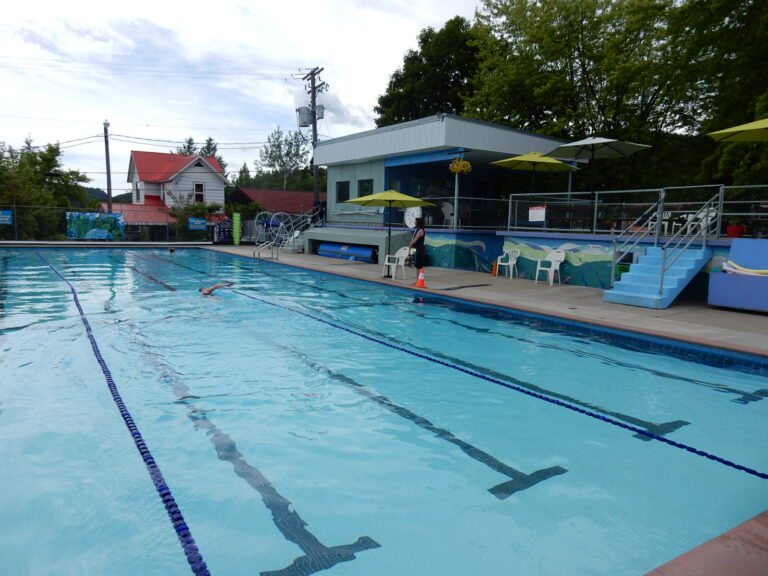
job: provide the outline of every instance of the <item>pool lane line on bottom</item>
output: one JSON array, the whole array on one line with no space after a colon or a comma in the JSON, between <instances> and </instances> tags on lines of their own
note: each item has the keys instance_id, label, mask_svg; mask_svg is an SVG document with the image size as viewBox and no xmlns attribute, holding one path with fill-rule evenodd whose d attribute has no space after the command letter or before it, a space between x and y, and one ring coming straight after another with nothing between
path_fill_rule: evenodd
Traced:
<instances>
[{"instance_id":1,"label":"pool lane line on bottom","mask_svg":"<svg viewBox=\"0 0 768 576\"><path fill-rule=\"evenodd\" d=\"M104 360L95 338L89 322L81 305L76 289L64 276L37 251L37 255L43 263L49 267L69 288L83 324L95 357L100 367L111 395L129 432L143 460L157 492L166 510L167 514L176 533L192 572L197 576L210 576L210 573L187 524L165 480L159 467L146 444L143 437L122 398L114 381L109 368Z\"/></svg>"},{"instance_id":2,"label":"pool lane line on bottom","mask_svg":"<svg viewBox=\"0 0 768 576\"><path fill-rule=\"evenodd\" d=\"M331 327L359 337L369 341L460 372L558 406L633 432L719 463L762 479L768 479L768 474L749 467L738 464L696 448L667 438L637 427L579 407L573 404L549 397L544 395L455 364L379 339L324 318L271 301L265 299L236 288L233 292L262 303L298 314Z\"/></svg>"},{"instance_id":3,"label":"pool lane line on bottom","mask_svg":"<svg viewBox=\"0 0 768 576\"><path fill-rule=\"evenodd\" d=\"M323 365L311 359L305 354L293 348L272 342L274 346L298 359L312 369L344 384L360 395L376 403L395 414L432 433L437 437L457 446L463 453L510 479L491 487L487 490L499 499L505 499L515 493L531 487L549 478L566 473L566 469L560 466L555 466L537 470L529 474L520 471L500 461L492 455L473 445L457 437L448 430L436 426L427 419L392 401L386 396L377 394L364 385L345 375L334 371Z\"/></svg>"},{"instance_id":4,"label":"pool lane line on bottom","mask_svg":"<svg viewBox=\"0 0 768 576\"><path fill-rule=\"evenodd\" d=\"M156 371L163 382L169 386L178 403L186 406L189 417L195 428L204 431L209 437L219 459L231 464L236 474L259 493L264 504L270 512L274 524L287 540L296 544L305 554L296 558L287 567L277 570L261 571L260 576L309 576L319 571L328 569L339 563L354 560L356 553L380 547L379 543L367 536L358 537L354 543L327 547L306 528L307 524L293 507L291 502L278 492L274 486L263 474L260 470L247 462L242 453L238 451L234 439L221 429L210 419L206 410L197 407L193 401L199 397L195 396L187 385L180 381L167 364L157 361L162 355L150 352L146 354L146 360ZM137 343L148 351L150 346L146 339ZM132 331L130 337L137 338L137 331Z\"/></svg>"},{"instance_id":5,"label":"pool lane line on bottom","mask_svg":"<svg viewBox=\"0 0 768 576\"><path fill-rule=\"evenodd\" d=\"M744 472L762 479L768 479L768 474L749 467L738 464L696 448L667 438L659 434L625 423L613 418L580 407L570 402L565 402L525 388L449 362L382 340L323 318L270 301L239 289L233 289L234 292L251 299L304 316L311 319L370 341L405 353L461 372L567 409L633 432L637 435L661 442L719 463L731 468ZM188 266L183 267L212 277L210 273L201 271Z\"/></svg>"},{"instance_id":6,"label":"pool lane line on bottom","mask_svg":"<svg viewBox=\"0 0 768 576\"><path fill-rule=\"evenodd\" d=\"M431 357L439 358L448 363L492 376L537 393L569 403L641 428L650 433L662 436L673 432L690 423L683 420L657 423L648 421L631 415L615 411L563 394L547 389L508 375L486 368L480 368L468 362L458 360L434 350L410 344L409 351L420 350ZM350 299L349 295L336 290L329 290L322 287L293 279L286 279L276 274L259 270L257 274L284 281L289 282L302 288L335 294ZM177 265L188 270L212 276L208 273L193 267L155 256L161 262ZM389 339L389 336L366 328L365 330L376 338ZM634 437L644 441L652 441L652 436L636 433ZM740 392L743 398L756 399L758 396ZM419 303L434 304L419 294ZM361 306L376 306L381 304L366 302L360 302ZM575 352L566 348L556 348L569 353ZM221 261L206 259L217 263ZM467 325L460 325L467 330ZM358 325L357 330L362 330ZM514 338L519 341L522 339Z\"/></svg>"}]
</instances>

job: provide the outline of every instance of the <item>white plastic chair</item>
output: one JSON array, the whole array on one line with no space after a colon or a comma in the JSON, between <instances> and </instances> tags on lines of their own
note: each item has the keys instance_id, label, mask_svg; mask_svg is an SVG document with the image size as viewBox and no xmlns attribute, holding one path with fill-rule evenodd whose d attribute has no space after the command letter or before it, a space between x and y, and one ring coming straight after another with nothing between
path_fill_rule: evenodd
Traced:
<instances>
[{"instance_id":1,"label":"white plastic chair","mask_svg":"<svg viewBox=\"0 0 768 576\"><path fill-rule=\"evenodd\" d=\"M717 219L717 209L702 209L695 213L687 215L687 234L696 234L705 230L709 230Z\"/></svg>"},{"instance_id":2,"label":"white plastic chair","mask_svg":"<svg viewBox=\"0 0 768 576\"><path fill-rule=\"evenodd\" d=\"M537 283L539 278L540 272L544 272L547 274L549 285L553 285L555 273L557 275L558 283L561 283L560 267L565 258L565 252L559 249L555 249L547 254L546 258L538 260L535 279L535 283Z\"/></svg>"},{"instance_id":3,"label":"white plastic chair","mask_svg":"<svg viewBox=\"0 0 768 576\"><path fill-rule=\"evenodd\" d=\"M497 277L502 266L507 267L506 276L510 278L515 277L518 275L516 263L520 255L520 250L516 249L506 249L502 255L497 258L496 275Z\"/></svg>"},{"instance_id":4,"label":"white plastic chair","mask_svg":"<svg viewBox=\"0 0 768 576\"><path fill-rule=\"evenodd\" d=\"M397 271L399 268L402 272L403 280L405 280L405 263L409 253L409 247L403 247L398 249L394 255L386 255L383 266L382 276L386 277L389 276L396 281Z\"/></svg>"},{"instance_id":5,"label":"white plastic chair","mask_svg":"<svg viewBox=\"0 0 768 576\"><path fill-rule=\"evenodd\" d=\"M454 210L453 204L446 201L441 202L441 210L444 217L443 226L448 227L455 228L456 226Z\"/></svg>"}]
</instances>

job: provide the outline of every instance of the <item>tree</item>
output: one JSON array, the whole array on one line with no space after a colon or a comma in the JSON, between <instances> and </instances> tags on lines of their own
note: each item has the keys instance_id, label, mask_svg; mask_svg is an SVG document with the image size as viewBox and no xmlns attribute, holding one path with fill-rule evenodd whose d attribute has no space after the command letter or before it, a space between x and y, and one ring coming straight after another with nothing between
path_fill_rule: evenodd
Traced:
<instances>
[{"instance_id":1,"label":"tree","mask_svg":"<svg viewBox=\"0 0 768 576\"><path fill-rule=\"evenodd\" d=\"M679 7L671 24L671 30L677 44L685 46L690 60L696 65L680 72L688 74L688 81L703 93L702 113L690 122L704 133L768 117L768 85L762 72L768 59L768 4L755 0L688 0ZM720 145L710 142L710 152L702 163L705 180L728 184L753 184L768 182L768 147L761 143L754 144L746 143Z\"/></svg>"},{"instance_id":2,"label":"tree","mask_svg":"<svg viewBox=\"0 0 768 576\"><path fill-rule=\"evenodd\" d=\"M380 127L445 112L460 115L465 111L465 99L472 95L474 78L478 61L478 51L472 41L473 35L469 21L457 16L450 20L437 32L431 27L421 31L418 41L419 50L408 50L401 67L391 76L385 94L380 96L374 110L378 116L375 123Z\"/></svg>"},{"instance_id":3,"label":"tree","mask_svg":"<svg viewBox=\"0 0 768 576\"><path fill-rule=\"evenodd\" d=\"M629 138L686 129L690 115L687 85L676 79L676 75L688 62L669 38L668 21L674 0L583 0L577 3L558 0L483 0L484 11L478 13L479 22L490 32L478 38L481 61L476 81L478 88L467 104L476 117L564 137L581 137L592 134Z\"/></svg>"},{"instance_id":4,"label":"tree","mask_svg":"<svg viewBox=\"0 0 768 576\"><path fill-rule=\"evenodd\" d=\"M171 153L193 156L198 155L205 157L213 157L218 161L223 171L226 171L227 164L218 153L216 141L211 137L208 137L204 145L198 146L194 141L193 137L189 136L185 141L184 144L176 148L176 150Z\"/></svg>"},{"instance_id":5,"label":"tree","mask_svg":"<svg viewBox=\"0 0 768 576\"><path fill-rule=\"evenodd\" d=\"M222 205L213 203L207 204L194 201L194 192L186 193L176 193L168 191L167 193L171 200L168 208L164 209L165 212L174 218L173 228L175 233L175 240L200 240L206 238L206 233L201 231L188 230L188 217L206 218L211 214L218 213L223 209Z\"/></svg>"},{"instance_id":6,"label":"tree","mask_svg":"<svg viewBox=\"0 0 768 576\"><path fill-rule=\"evenodd\" d=\"M61 161L61 152L58 145L48 145L43 148L34 147L28 138L20 151L0 143L0 205L15 209L16 227L0 227L0 238L13 238L17 228L20 240L53 239L63 235L63 208L98 209L99 205L96 199L90 198L82 184L88 182L88 178L77 170L64 170Z\"/></svg>"},{"instance_id":7,"label":"tree","mask_svg":"<svg viewBox=\"0 0 768 576\"><path fill-rule=\"evenodd\" d=\"M198 147L195 143L193 137L189 136L185 141L184 144L176 148L174 153L182 155L190 155L190 156L198 154Z\"/></svg>"},{"instance_id":8,"label":"tree","mask_svg":"<svg viewBox=\"0 0 768 576\"><path fill-rule=\"evenodd\" d=\"M249 187L253 186L253 178L248 167L245 161L239 170L237 176L230 177L230 185L236 187Z\"/></svg>"},{"instance_id":9,"label":"tree","mask_svg":"<svg viewBox=\"0 0 768 576\"><path fill-rule=\"evenodd\" d=\"M286 189L289 177L308 165L309 152L302 135L299 131L289 131L285 134L278 126L268 137L266 145L259 151L259 160L254 162L258 176L270 171L280 176L282 180L282 189Z\"/></svg>"},{"instance_id":10,"label":"tree","mask_svg":"<svg viewBox=\"0 0 768 576\"><path fill-rule=\"evenodd\" d=\"M218 155L217 145L213 138L208 137L205 143L199 150L198 154L205 157L212 157L216 158L220 165L223 171L226 171L227 164L219 154Z\"/></svg>"}]
</instances>

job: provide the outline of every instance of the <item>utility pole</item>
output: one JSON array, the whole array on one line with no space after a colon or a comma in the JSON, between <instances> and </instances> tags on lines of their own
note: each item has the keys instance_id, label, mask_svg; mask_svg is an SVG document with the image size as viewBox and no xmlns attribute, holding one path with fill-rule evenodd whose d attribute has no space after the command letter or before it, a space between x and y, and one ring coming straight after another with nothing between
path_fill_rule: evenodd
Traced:
<instances>
[{"instance_id":1,"label":"utility pole","mask_svg":"<svg viewBox=\"0 0 768 576\"><path fill-rule=\"evenodd\" d=\"M319 168L315 162L315 150L318 138L317 135L317 123L318 117L322 118L322 106L320 109L321 113L318 116L317 95L327 89L328 85L320 80L319 75L325 68L314 67L302 78L305 83L305 88L310 97L310 115L312 134L312 148L313 152L312 161L312 165L314 189L314 201L316 206L319 203L320 197Z\"/></svg>"},{"instance_id":2,"label":"utility pole","mask_svg":"<svg viewBox=\"0 0 768 576\"><path fill-rule=\"evenodd\" d=\"M103 125L104 129L105 156L106 160L107 193L108 205L108 213L112 214L112 197L111 174L110 162L109 147L109 140L108 129L110 125L108 120L105 120Z\"/></svg>"}]
</instances>

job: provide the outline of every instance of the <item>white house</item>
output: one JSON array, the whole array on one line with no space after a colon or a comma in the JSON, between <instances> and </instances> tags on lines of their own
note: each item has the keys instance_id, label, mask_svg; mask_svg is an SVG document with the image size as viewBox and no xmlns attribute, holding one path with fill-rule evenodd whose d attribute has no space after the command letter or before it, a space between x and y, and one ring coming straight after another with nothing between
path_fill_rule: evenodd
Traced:
<instances>
[{"instance_id":1,"label":"white house","mask_svg":"<svg viewBox=\"0 0 768 576\"><path fill-rule=\"evenodd\" d=\"M157 204L158 198L160 203L169 207L179 204L199 203L224 205L225 198L224 193L227 182L223 169L215 157L194 156L164 153L132 151L127 179L131 185L134 205Z\"/></svg>"}]
</instances>

